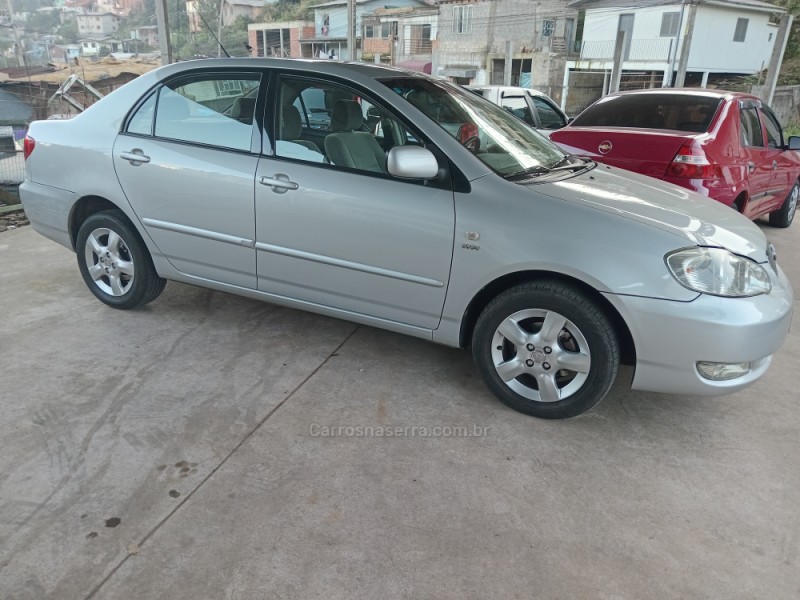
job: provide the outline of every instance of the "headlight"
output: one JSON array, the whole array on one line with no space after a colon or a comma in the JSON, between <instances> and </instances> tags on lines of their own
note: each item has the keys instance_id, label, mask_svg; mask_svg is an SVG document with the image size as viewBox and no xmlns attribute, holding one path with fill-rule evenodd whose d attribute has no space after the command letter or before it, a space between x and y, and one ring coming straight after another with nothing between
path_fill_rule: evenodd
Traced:
<instances>
[{"instance_id":1,"label":"headlight","mask_svg":"<svg viewBox=\"0 0 800 600\"><path fill-rule=\"evenodd\" d=\"M696 247L670 253L665 258L668 268L680 284L689 289L697 292L724 297L747 297L768 293L772 290L768 274L762 266L750 259L736 255L722 248Z\"/></svg>"}]
</instances>

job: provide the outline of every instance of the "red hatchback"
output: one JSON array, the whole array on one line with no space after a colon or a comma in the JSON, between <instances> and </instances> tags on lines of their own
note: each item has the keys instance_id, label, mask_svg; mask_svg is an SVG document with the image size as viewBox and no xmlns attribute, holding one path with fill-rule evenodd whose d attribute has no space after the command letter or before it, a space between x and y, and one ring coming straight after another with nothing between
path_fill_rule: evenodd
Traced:
<instances>
[{"instance_id":1,"label":"red hatchback","mask_svg":"<svg viewBox=\"0 0 800 600\"><path fill-rule=\"evenodd\" d=\"M675 89L654 89L608 95L589 107L568 126L552 133L551 139L571 153L589 157L597 161L661 179L697 192L733 207L753 220L768 213L770 224L779 227L789 227L796 211L800 187L800 136L785 138L779 122L770 108L755 96L724 91Z\"/></svg>"}]
</instances>

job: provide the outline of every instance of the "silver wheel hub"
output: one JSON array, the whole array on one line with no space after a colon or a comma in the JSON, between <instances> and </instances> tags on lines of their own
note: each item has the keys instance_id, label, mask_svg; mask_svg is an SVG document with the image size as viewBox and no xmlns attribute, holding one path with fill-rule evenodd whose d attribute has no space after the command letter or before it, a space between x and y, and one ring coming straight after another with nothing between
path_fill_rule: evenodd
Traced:
<instances>
[{"instance_id":1,"label":"silver wheel hub","mask_svg":"<svg viewBox=\"0 0 800 600\"><path fill-rule=\"evenodd\" d=\"M106 294L117 297L122 296L130 290L134 280L134 265L131 253L125 241L114 231L106 228L97 228L91 232L86 241L84 249L84 259L89 274L97 287Z\"/></svg>"},{"instance_id":2,"label":"silver wheel hub","mask_svg":"<svg viewBox=\"0 0 800 600\"><path fill-rule=\"evenodd\" d=\"M576 325L558 313L541 309L526 309L512 314L501 322L492 339L492 359L498 376L511 389L524 397L537 402L554 402L565 399L579 391L586 381L591 365L591 357L587 341Z\"/></svg>"},{"instance_id":3,"label":"silver wheel hub","mask_svg":"<svg viewBox=\"0 0 800 600\"><path fill-rule=\"evenodd\" d=\"M795 212L797 206L798 196L800 196L800 185L795 184L790 194L789 202L788 213L789 220L791 220Z\"/></svg>"}]
</instances>

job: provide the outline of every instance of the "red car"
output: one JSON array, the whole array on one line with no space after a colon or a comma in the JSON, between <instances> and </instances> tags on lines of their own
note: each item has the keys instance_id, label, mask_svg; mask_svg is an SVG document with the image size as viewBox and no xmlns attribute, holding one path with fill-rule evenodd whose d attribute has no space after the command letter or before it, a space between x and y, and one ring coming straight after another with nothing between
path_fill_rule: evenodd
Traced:
<instances>
[{"instance_id":1,"label":"red car","mask_svg":"<svg viewBox=\"0 0 800 600\"><path fill-rule=\"evenodd\" d=\"M589 157L597 161L661 179L689 189L731 206L753 220L768 213L770 225L787 228L795 215L800 190L800 137L792 136L786 139L779 122L770 108L755 96L731 92L691 89L653 89L613 94L602 98L583 112L568 126L552 133L551 139L571 153Z\"/></svg>"}]
</instances>

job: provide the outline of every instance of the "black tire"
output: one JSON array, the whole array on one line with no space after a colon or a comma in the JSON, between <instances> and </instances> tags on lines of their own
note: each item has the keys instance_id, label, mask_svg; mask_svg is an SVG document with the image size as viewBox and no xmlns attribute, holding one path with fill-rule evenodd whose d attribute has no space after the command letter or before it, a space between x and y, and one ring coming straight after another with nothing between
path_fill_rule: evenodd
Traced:
<instances>
[{"instance_id":1,"label":"black tire","mask_svg":"<svg viewBox=\"0 0 800 600\"><path fill-rule=\"evenodd\" d=\"M158 276L148 251L138 234L121 211L111 210L96 213L87 218L79 229L76 245L76 251L80 272L88 288L101 301L111 307L121 309L130 309L142 306L156 299L164 289L166 280Z\"/></svg>"},{"instance_id":2,"label":"black tire","mask_svg":"<svg viewBox=\"0 0 800 600\"><path fill-rule=\"evenodd\" d=\"M610 320L601 308L577 287L554 281L538 281L519 285L505 291L489 303L479 317L472 337L472 352L478 371L491 391L505 404L522 413L546 419L564 419L583 413L599 402L608 392L616 378L620 357L618 338ZM497 369L506 371L506 381L502 379Z\"/></svg>"},{"instance_id":3,"label":"black tire","mask_svg":"<svg viewBox=\"0 0 800 600\"><path fill-rule=\"evenodd\" d=\"M785 228L790 226L796 213L798 202L800 195L800 181L796 181L794 185L785 199L780 209L769 214L769 224L774 227L781 228Z\"/></svg>"}]
</instances>

